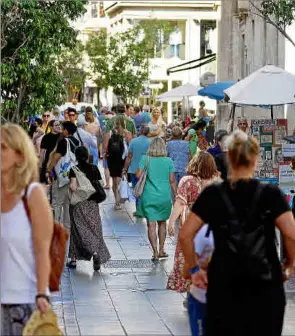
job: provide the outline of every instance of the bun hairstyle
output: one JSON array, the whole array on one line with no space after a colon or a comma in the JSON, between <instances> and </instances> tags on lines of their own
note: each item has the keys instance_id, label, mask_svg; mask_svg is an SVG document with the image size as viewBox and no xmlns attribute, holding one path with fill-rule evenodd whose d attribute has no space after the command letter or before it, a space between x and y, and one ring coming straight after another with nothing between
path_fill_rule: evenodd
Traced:
<instances>
[{"instance_id":1,"label":"bun hairstyle","mask_svg":"<svg viewBox=\"0 0 295 336\"><path fill-rule=\"evenodd\" d=\"M252 136L248 136L245 132L238 130L228 137L226 141L226 146L228 149L228 159L230 166L236 169L240 167L249 167L257 157L259 153L259 145L256 139Z\"/></svg>"}]
</instances>

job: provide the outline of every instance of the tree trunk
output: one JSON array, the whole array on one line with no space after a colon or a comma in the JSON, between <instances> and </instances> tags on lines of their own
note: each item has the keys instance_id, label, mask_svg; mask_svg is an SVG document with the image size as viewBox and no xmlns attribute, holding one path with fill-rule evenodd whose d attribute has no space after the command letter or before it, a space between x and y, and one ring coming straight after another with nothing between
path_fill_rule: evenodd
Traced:
<instances>
[{"instance_id":1,"label":"tree trunk","mask_svg":"<svg viewBox=\"0 0 295 336\"><path fill-rule=\"evenodd\" d=\"M102 88L98 87L97 88L97 97L98 95L97 99L98 103L97 105L100 107L100 102L101 104L100 99L100 92Z\"/></svg>"},{"instance_id":2,"label":"tree trunk","mask_svg":"<svg viewBox=\"0 0 295 336\"><path fill-rule=\"evenodd\" d=\"M18 100L17 104L17 108L15 113L12 118L12 122L14 122L18 124L20 123L21 116L20 115L21 111L22 103L26 88L26 86L21 80L20 84Z\"/></svg>"}]
</instances>

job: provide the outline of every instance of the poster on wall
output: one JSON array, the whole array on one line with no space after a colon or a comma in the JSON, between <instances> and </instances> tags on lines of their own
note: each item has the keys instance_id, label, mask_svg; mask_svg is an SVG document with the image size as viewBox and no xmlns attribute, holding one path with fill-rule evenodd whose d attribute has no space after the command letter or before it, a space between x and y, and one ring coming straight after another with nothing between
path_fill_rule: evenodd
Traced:
<instances>
[{"instance_id":1,"label":"poster on wall","mask_svg":"<svg viewBox=\"0 0 295 336\"><path fill-rule=\"evenodd\" d=\"M284 161L282 153L282 145L286 143L283 137L287 136L287 119L279 119L275 120L269 119L256 119L251 121L251 135L256 138L259 143L260 147L260 153L256 171L254 176L261 179L268 179L278 178L279 175L280 163Z\"/></svg>"},{"instance_id":2,"label":"poster on wall","mask_svg":"<svg viewBox=\"0 0 295 336\"><path fill-rule=\"evenodd\" d=\"M283 144L282 147L281 153L282 159L279 166L279 182L281 187L289 189L293 189L295 185L294 172L291 166L292 158L294 161L295 153L295 144Z\"/></svg>"}]
</instances>

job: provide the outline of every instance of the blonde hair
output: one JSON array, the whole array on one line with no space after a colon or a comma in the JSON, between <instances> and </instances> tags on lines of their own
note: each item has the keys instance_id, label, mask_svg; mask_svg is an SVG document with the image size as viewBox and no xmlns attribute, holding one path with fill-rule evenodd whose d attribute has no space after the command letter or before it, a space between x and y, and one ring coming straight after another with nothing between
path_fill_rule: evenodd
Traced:
<instances>
[{"instance_id":1,"label":"blonde hair","mask_svg":"<svg viewBox=\"0 0 295 336\"><path fill-rule=\"evenodd\" d=\"M252 136L248 136L245 132L238 130L228 137L226 141L226 146L228 149L228 160L230 165L234 168L245 167L249 167L253 162L253 160L257 158L260 151L259 145L256 139Z\"/></svg>"},{"instance_id":2,"label":"blonde hair","mask_svg":"<svg viewBox=\"0 0 295 336\"><path fill-rule=\"evenodd\" d=\"M13 168L11 184L8 191L12 193L19 193L31 183L37 181L38 181L38 159L36 154L35 149L31 140L23 128L15 124L8 123L1 126L1 133L4 139L8 146L23 157L23 161L17 166Z\"/></svg>"},{"instance_id":3,"label":"blonde hair","mask_svg":"<svg viewBox=\"0 0 295 336\"><path fill-rule=\"evenodd\" d=\"M190 175L195 176L201 179L207 180L208 179L212 179L213 177L218 175L218 172L216 166L215 161L212 155L207 152L203 151L201 151L194 155L187 168L187 172L189 176Z\"/></svg>"},{"instance_id":4,"label":"blonde hair","mask_svg":"<svg viewBox=\"0 0 295 336\"><path fill-rule=\"evenodd\" d=\"M160 123L163 121L161 109L158 107L153 107L152 109L151 116L152 114L152 119L154 119L153 112L157 110L160 114L159 118L157 122Z\"/></svg>"},{"instance_id":5,"label":"blonde hair","mask_svg":"<svg viewBox=\"0 0 295 336\"><path fill-rule=\"evenodd\" d=\"M122 135L125 129L126 129L126 125L125 118L124 116L119 115L115 117L114 128L118 133Z\"/></svg>"},{"instance_id":6,"label":"blonde hair","mask_svg":"<svg viewBox=\"0 0 295 336\"><path fill-rule=\"evenodd\" d=\"M148 150L147 155L153 157L166 157L167 155L167 151L165 143L163 139L159 137L155 137L151 142Z\"/></svg>"}]
</instances>

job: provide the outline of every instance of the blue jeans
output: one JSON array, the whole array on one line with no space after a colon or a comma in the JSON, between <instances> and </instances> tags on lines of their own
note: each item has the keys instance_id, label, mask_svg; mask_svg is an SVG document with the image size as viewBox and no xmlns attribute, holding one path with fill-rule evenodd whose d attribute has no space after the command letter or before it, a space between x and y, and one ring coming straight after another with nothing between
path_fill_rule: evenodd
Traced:
<instances>
[{"instance_id":1,"label":"blue jeans","mask_svg":"<svg viewBox=\"0 0 295 336\"><path fill-rule=\"evenodd\" d=\"M188 294L188 312L192 336L206 336L205 325L205 320L206 304L204 304L195 299L191 294Z\"/></svg>"},{"instance_id":2,"label":"blue jeans","mask_svg":"<svg viewBox=\"0 0 295 336\"><path fill-rule=\"evenodd\" d=\"M182 178L187 175L186 174L184 171L184 173L182 172L175 172L174 175L175 175L176 185L178 186L181 179Z\"/></svg>"},{"instance_id":3,"label":"blue jeans","mask_svg":"<svg viewBox=\"0 0 295 336\"><path fill-rule=\"evenodd\" d=\"M138 180L139 179L137 179L135 174L130 174L130 177L133 190L134 189L136 184L137 184ZM140 199L136 198L136 207L137 207L139 200Z\"/></svg>"}]
</instances>

